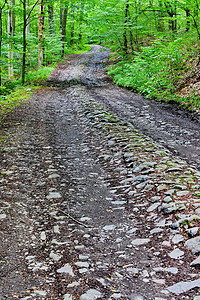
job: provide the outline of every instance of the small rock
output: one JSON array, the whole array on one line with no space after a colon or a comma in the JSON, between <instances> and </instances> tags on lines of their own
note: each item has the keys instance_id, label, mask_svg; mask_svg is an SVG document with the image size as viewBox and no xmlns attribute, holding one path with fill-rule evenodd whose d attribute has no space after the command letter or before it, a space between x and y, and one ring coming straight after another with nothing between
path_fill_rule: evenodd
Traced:
<instances>
[{"instance_id":1,"label":"small rock","mask_svg":"<svg viewBox=\"0 0 200 300\"><path fill-rule=\"evenodd\" d=\"M180 259L184 254L184 252L177 248L168 254L171 258L176 259Z\"/></svg>"},{"instance_id":2,"label":"small rock","mask_svg":"<svg viewBox=\"0 0 200 300\"><path fill-rule=\"evenodd\" d=\"M173 293L177 295L182 294L180 293L185 293L194 288L200 288L200 279L196 279L198 280L185 282L180 282L171 286L167 288L168 291Z\"/></svg>"},{"instance_id":3,"label":"small rock","mask_svg":"<svg viewBox=\"0 0 200 300\"><path fill-rule=\"evenodd\" d=\"M153 203L154 203L160 200L160 196L153 196L155 197L151 197L151 198L147 200L149 201Z\"/></svg>"},{"instance_id":4,"label":"small rock","mask_svg":"<svg viewBox=\"0 0 200 300\"><path fill-rule=\"evenodd\" d=\"M170 196L174 194L175 192L175 190L173 189L171 189L167 191L166 190L165 194Z\"/></svg>"},{"instance_id":5,"label":"small rock","mask_svg":"<svg viewBox=\"0 0 200 300\"><path fill-rule=\"evenodd\" d=\"M55 179L60 177L60 175L56 174L52 174L47 177L50 179Z\"/></svg>"},{"instance_id":6,"label":"small rock","mask_svg":"<svg viewBox=\"0 0 200 300\"><path fill-rule=\"evenodd\" d=\"M159 203L155 203L151 205L147 210L147 212L151 212L158 208L158 206L161 204Z\"/></svg>"},{"instance_id":7,"label":"small rock","mask_svg":"<svg viewBox=\"0 0 200 300\"><path fill-rule=\"evenodd\" d=\"M44 296L44 298L47 294L47 292L46 291L38 290L34 290L34 293L40 296Z\"/></svg>"},{"instance_id":8,"label":"small rock","mask_svg":"<svg viewBox=\"0 0 200 300\"><path fill-rule=\"evenodd\" d=\"M199 230L199 227L192 227L194 228L190 228L187 230L189 237L193 237L197 235Z\"/></svg>"},{"instance_id":9,"label":"small rock","mask_svg":"<svg viewBox=\"0 0 200 300\"><path fill-rule=\"evenodd\" d=\"M163 190L166 190L167 188L167 186L165 185L159 185L157 188L158 193L159 192Z\"/></svg>"},{"instance_id":10,"label":"small rock","mask_svg":"<svg viewBox=\"0 0 200 300\"><path fill-rule=\"evenodd\" d=\"M76 262L75 265L82 268L88 268L89 266L90 265L86 262Z\"/></svg>"},{"instance_id":11,"label":"small rock","mask_svg":"<svg viewBox=\"0 0 200 300\"><path fill-rule=\"evenodd\" d=\"M114 225L107 225L103 227L103 230L107 231L114 230L116 226Z\"/></svg>"},{"instance_id":12,"label":"small rock","mask_svg":"<svg viewBox=\"0 0 200 300\"><path fill-rule=\"evenodd\" d=\"M178 196L185 196L189 194L191 192L187 191L180 191L175 194Z\"/></svg>"},{"instance_id":13,"label":"small rock","mask_svg":"<svg viewBox=\"0 0 200 300\"><path fill-rule=\"evenodd\" d=\"M154 228L154 229L150 231L150 235L162 232L164 230L161 228Z\"/></svg>"},{"instance_id":14,"label":"small rock","mask_svg":"<svg viewBox=\"0 0 200 300\"><path fill-rule=\"evenodd\" d=\"M57 192L50 192L48 196L46 197L48 200L52 199L56 199L61 198L61 194Z\"/></svg>"},{"instance_id":15,"label":"small rock","mask_svg":"<svg viewBox=\"0 0 200 300\"><path fill-rule=\"evenodd\" d=\"M143 239L138 238L138 239L133 240L132 243L133 246L139 246L144 245L150 242L150 239L149 238Z\"/></svg>"},{"instance_id":16,"label":"small rock","mask_svg":"<svg viewBox=\"0 0 200 300\"><path fill-rule=\"evenodd\" d=\"M69 294L65 294L63 297L64 300L73 300L72 296Z\"/></svg>"},{"instance_id":17,"label":"small rock","mask_svg":"<svg viewBox=\"0 0 200 300\"><path fill-rule=\"evenodd\" d=\"M144 300L143 296L142 296L138 294L132 294L130 298L132 300Z\"/></svg>"},{"instance_id":18,"label":"small rock","mask_svg":"<svg viewBox=\"0 0 200 300\"><path fill-rule=\"evenodd\" d=\"M6 218L6 214L0 214L0 220L2 220Z\"/></svg>"},{"instance_id":19,"label":"small rock","mask_svg":"<svg viewBox=\"0 0 200 300\"><path fill-rule=\"evenodd\" d=\"M172 202L172 198L170 196L166 196L163 200L164 203L167 203Z\"/></svg>"},{"instance_id":20,"label":"small rock","mask_svg":"<svg viewBox=\"0 0 200 300\"><path fill-rule=\"evenodd\" d=\"M183 241L184 241L184 237L180 234L177 234L173 237L172 242L175 244L177 244Z\"/></svg>"},{"instance_id":21,"label":"small rock","mask_svg":"<svg viewBox=\"0 0 200 300\"><path fill-rule=\"evenodd\" d=\"M200 236L196 236L198 237L195 237L186 241L185 243L185 247L189 250L191 250L193 254L198 254L200 251Z\"/></svg>"},{"instance_id":22,"label":"small rock","mask_svg":"<svg viewBox=\"0 0 200 300\"><path fill-rule=\"evenodd\" d=\"M153 283L154 282L158 284L164 285L165 283L165 279L153 279Z\"/></svg>"},{"instance_id":23,"label":"small rock","mask_svg":"<svg viewBox=\"0 0 200 300\"><path fill-rule=\"evenodd\" d=\"M53 228L54 233L56 233L60 234L59 226L57 225L56 224Z\"/></svg>"},{"instance_id":24,"label":"small rock","mask_svg":"<svg viewBox=\"0 0 200 300\"><path fill-rule=\"evenodd\" d=\"M93 289L89 289L86 293L80 296L80 300L94 300L98 298L101 298L102 297L102 293L97 290Z\"/></svg>"},{"instance_id":25,"label":"small rock","mask_svg":"<svg viewBox=\"0 0 200 300\"><path fill-rule=\"evenodd\" d=\"M56 254L52 251L51 250L50 257L51 258L55 261L58 261L63 257Z\"/></svg>"},{"instance_id":26,"label":"small rock","mask_svg":"<svg viewBox=\"0 0 200 300\"><path fill-rule=\"evenodd\" d=\"M41 240L45 241L46 239L46 234L43 230L43 232L41 232L40 237Z\"/></svg>"},{"instance_id":27,"label":"small rock","mask_svg":"<svg viewBox=\"0 0 200 300\"><path fill-rule=\"evenodd\" d=\"M68 284L67 288L70 288L75 287L80 285L80 283L78 282L73 282L70 284Z\"/></svg>"},{"instance_id":28,"label":"small rock","mask_svg":"<svg viewBox=\"0 0 200 300\"><path fill-rule=\"evenodd\" d=\"M73 270L70 264L65 264L64 267L61 268L56 271L59 273L65 273L71 275L69 276L74 276Z\"/></svg>"},{"instance_id":29,"label":"small rock","mask_svg":"<svg viewBox=\"0 0 200 300\"><path fill-rule=\"evenodd\" d=\"M193 261L190 265L192 267L199 267L200 265L200 255L198 258Z\"/></svg>"}]
</instances>

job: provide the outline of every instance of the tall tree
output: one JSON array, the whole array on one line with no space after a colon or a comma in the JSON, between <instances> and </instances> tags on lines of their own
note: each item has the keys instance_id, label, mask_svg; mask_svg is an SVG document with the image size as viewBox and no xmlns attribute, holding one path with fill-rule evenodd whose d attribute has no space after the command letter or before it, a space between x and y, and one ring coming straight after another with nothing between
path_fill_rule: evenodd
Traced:
<instances>
[{"instance_id":1,"label":"tall tree","mask_svg":"<svg viewBox=\"0 0 200 300\"><path fill-rule=\"evenodd\" d=\"M3 30L2 17L3 11L7 2L7 0L5 0L3 4L1 5L0 6L0 87L2 84L2 42Z\"/></svg>"},{"instance_id":2,"label":"tall tree","mask_svg":"<svg viewBox=\"0 0 200 300\"><path fill-rule=\"evenodd\" d=\"M44 24L45 18L45 4L44 0L40 0L39 5L38 23L38 65L39 69L43 64L44 60L44 50L45 32L45 28Z\"/></svg>"},{"instance_id":3,"label":"tall tree","mask_svg":"<svg viewBox=\"0 0 200 300\"><path fill-rule=\"evenodd\" d=\"M14 12L15 0L9 0L8 18L8 60L9 64L8 69L8 76L9 80L12 80L14 76L13 58L13 40L12 40L14 36L15 30L15 14Z\"/></svg>"},{"instance_id":4,"label":"tall tree","mask_svg":"<svg viewBox=\"0 0 200 300\"><path fill-rule=\"evenodd\" d=\"M68 1L64 3L66 4L62 6L62 12L61 17L62 15L60 22L61 38L61 46L62 48L61 53L61 57L64 57L65 50L66 34L66 28L68 13Z\"/></svg>"}]
</instances>

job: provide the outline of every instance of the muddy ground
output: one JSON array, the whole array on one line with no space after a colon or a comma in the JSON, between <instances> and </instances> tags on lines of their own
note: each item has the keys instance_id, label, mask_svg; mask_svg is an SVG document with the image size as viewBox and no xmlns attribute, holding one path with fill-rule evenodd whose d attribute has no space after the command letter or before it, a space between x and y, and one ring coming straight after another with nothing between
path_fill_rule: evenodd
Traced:
<instances>
[{"instance_id":1,"label":"muddy ground","mask_svg":"<svg viewBox=\"0 0 200 300\"><path fill-rule=\"evenodd\" d=\"M39 91L28 104L25 104L6 120L0 131L1 140L0 211L0 232L1 236L0 249L0 299L130 299L134 300L147 299L200 299L199 259L200 245L199 229L200 199L200 180L199 165L200 143L199 117L190 115L185 111L175 107L150 101L127 90L113 85L104 69L109 53L101 50L99 46L93 46L91 53L71 56L53 72L48 82L50 86Z\"/></svg>"}]
</instances>

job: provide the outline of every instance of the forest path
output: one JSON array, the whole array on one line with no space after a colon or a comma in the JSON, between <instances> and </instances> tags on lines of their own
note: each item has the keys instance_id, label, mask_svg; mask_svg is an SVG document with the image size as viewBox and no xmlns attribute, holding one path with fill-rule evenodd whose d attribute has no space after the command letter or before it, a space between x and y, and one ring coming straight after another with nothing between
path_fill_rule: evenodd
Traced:
<instances>
[{"instance_id":1,"label":"forest path","mask_svg":"<svg viewBox=\"0 0 200 300\"><path fill-rule=\"evenodd\" d=\"M158 143L133 127L121 114L128 113L128 109L122 112L118 104L119 116L112 114L104 104L106 90L110 107L114 104L114 98L119 99L122 92L122 105L127 98L132 103L131 97L140 97L123 89L113 86L102 68L108 56L108 52L99 52L99 47L94 45L92 53L71 56L52 73L49 82L57 86L44 89L38 92L29 103L18 109L4 124L0 131L0 136L6 138L1 143L0 161L1 165L0 184L0 277L0 299L52 299L56 300L87 299L129 299L133 300L198 299L200 283L198 270L199 260L195 261L200 251L199 223L200 195L200 174L196 169L171 153ZM196 129L199 123L194 123Z\"/></svg>"}]
</instances>

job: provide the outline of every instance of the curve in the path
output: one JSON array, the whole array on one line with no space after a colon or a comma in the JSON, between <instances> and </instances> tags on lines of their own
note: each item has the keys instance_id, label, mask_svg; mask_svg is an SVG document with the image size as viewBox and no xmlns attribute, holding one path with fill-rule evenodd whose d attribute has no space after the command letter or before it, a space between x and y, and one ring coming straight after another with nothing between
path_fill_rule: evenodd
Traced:
<instances>
[{"instance_id":1,"label":"curve in the path","mask_svg":"<svg viewBox=\"0 0 200 300\"><path fill-rule=\"evenodd\" d=\"M151 100L145 98L124 88L118 87L112 84L111 80L106 73L105 68L109 54L108 50L102 51L101 46L92 46L90 52L78 55L69 56L65 63L61 64L51 75L49 79L49 84L59 85L63 87L75 84L81 84L85 86L89 94L98 101L125 120L132 123L138 130L157 141L177 155L185 159L189 164L194 165L199 169L200 167L200 116L192 114L177 106L169 104L161 103Z\"/></svg>"}]
</instances>

